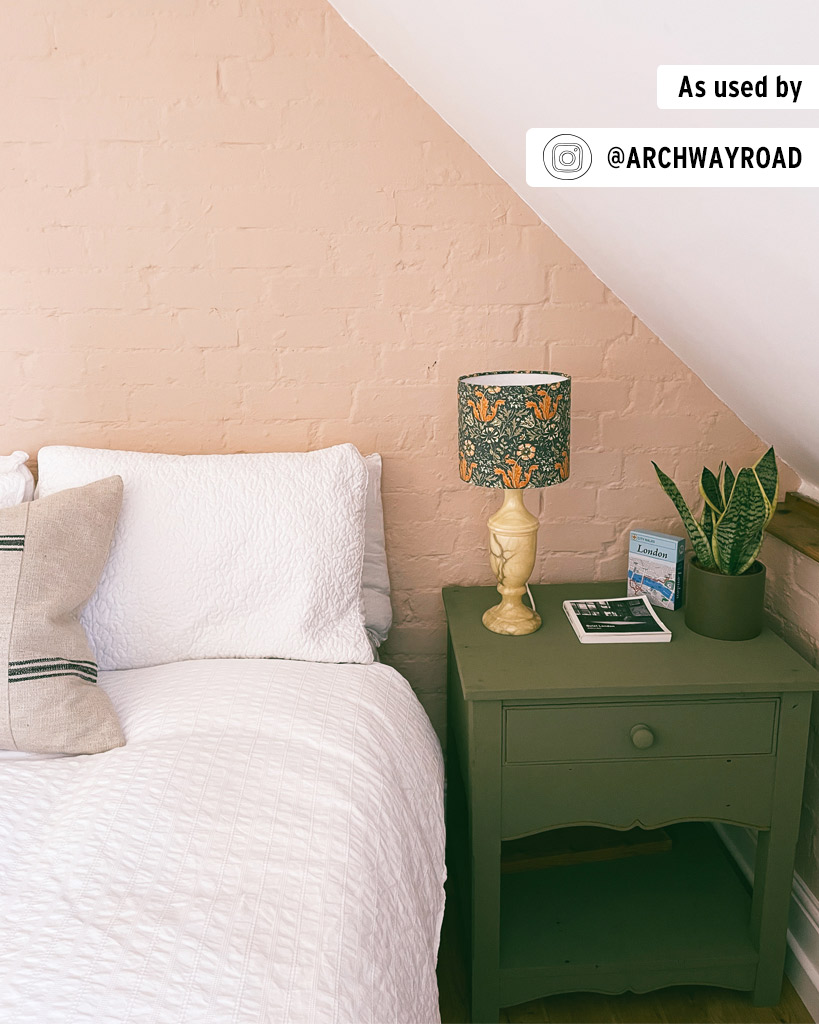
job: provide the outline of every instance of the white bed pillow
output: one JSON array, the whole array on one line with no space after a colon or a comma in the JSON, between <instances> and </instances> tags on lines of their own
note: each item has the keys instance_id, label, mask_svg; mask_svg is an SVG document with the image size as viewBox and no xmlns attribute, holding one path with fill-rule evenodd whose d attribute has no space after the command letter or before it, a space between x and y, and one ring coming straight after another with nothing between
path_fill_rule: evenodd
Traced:
<instances>
[{"instance_id":1,"label":"white bed pillow","mask_svg":"<svg viewBox=\"0 0 819 1024\"><path fill-rule=\"evenodd\" d=\"M368 473L367 502L365 529L365 543L362 588L362 596L364 604L365 625L370 638L376 647L386 641L392 622L392 611L390 597L390 583L387 564L381 486L382 459L378 453L363 457Z\"/></svg>"},{"instance_id":2,"label":"white bed pillow","mask_svg":"<svg viewBox=\"0 0 819 1024\"><path fill-rule=\"evenodd\" d=\"M379 453L364 456L368 477L365 522L365 543L362 588L366 631L376 648L386 641L392 622L390 586L385 546L385 535L381 489L382 460ZM24 452L16 452L8 456L0 456L0 508L12 506L32 499L34 490L33 476L26 466L28 455Z\"/></svg>"},{"instance_id":3,"label":"white bed pillow","mask_svg":"<svg viewBox=\"0 0 819 1024\"><path fill-rule=\"evenodd\" d=\"M26 464L28 460L28 454L21 451L16 451L6 456L0 456L0 508L13 507L21 503L32 500L34 489L34 482L32 474Z\"/></svg>"},{"instance_id":4,"label":"white bed pillow","mask_svg":"<svg viewBox=\"0 0 819 1024\"><path fill-rule=\"evenodd\" d=\"M365 462L351 443L308 453L179 456L57 446L44 447L38 454L40 496L114 475L123 477L123 504L110 555L97 590L81 616L101 670L127 669L197 658L270 657L327 662L370 663L374 657L362 618L362 579L367 482Z\"/></svg>"}]
</instances>

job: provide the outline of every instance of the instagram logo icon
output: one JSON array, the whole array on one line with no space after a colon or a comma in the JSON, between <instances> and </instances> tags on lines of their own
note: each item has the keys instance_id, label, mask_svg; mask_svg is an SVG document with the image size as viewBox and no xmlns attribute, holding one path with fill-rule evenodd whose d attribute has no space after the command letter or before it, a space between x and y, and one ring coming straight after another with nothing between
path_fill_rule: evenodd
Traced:
<instances>
[{"instance_id":1,"label":"instagram logo icon","mask_svg":"<svg viewBox=\"0 0 819 1024\"><path fill-rule=\"evenodd\" d=\"M591 165L591 151L587 143L580 137L568 134L562 134L551 139L543 149L543 162L546 169L552 177L565 180L577 179L585 174Z\"/></svg>"},{"instance_id":2,"label":"instagram logo icon","mask_svg":"<svg viewBox=\"0 0 819 1024\"><path fill-rule=\"evenodd\" d=\"M555 171L578 171L582 169L583 163L583 158L582 147L578 144L562 143L554 146L552 150L552 166Z\"/></svg>"}]
</instances>

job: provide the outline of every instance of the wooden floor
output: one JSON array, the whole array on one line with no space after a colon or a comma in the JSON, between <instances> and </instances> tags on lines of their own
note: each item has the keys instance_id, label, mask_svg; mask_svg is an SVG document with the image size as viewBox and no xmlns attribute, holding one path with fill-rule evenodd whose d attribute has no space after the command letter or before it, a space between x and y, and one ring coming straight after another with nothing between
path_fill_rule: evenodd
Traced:
<instances>
[{"instance_id":1,"label":"wooden floor","mask_svg":"<svg viewBox=\"0 0 819 1024\"><path fill-rule=\"evenodd\" d=\"M609 996L587 993L553 996L502 1010L500 1022L539 1022L543 1024L756 1024L811 1024L812 1018L786 978L781 1004L776 1007L754 1008L748 995L721 989L688 986L667 989L644 995ZM453 899L448 899L442 934L438 971L442 1024L464 1024L469 1021L466 958Z\"/></svg>"}]
</instances>

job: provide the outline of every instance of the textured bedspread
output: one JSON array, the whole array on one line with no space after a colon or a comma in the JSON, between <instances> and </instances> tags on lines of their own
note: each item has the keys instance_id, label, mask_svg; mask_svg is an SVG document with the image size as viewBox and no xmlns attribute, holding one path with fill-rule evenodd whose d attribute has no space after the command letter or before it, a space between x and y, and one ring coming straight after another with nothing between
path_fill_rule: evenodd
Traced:
<instances>
[{"instance_id":1,"label":"textured bedspread","mask_svg":"<svg viewBox=\"0 0 819 1024\"><path fill-rule=\"evenodd\" d=\"M442 762L435 734L406 681L385 665L341 666L275 661L198 661L101 675L122 721L128 746L102 754L54 760L0 762L0 1021L18 1024L234 1022L238 1023L438 1021L435 963L443 902Z\"/></svg>"}]
</instances>

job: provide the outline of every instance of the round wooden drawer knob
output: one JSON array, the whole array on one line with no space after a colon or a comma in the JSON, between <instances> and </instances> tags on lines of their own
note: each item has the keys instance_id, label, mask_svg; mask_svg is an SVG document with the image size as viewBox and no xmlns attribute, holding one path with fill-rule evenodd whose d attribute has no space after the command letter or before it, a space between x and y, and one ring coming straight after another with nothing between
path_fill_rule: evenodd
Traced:
<instances>
[{"instance_id":1,"label":"round wooden drawer knob","mask_svg":"<svg viewBox=\"0 0 819 1024\"><path fill-rule=\"evenodd\" d=\"M647 725L641 723L635 725L631 728L630 735L633 745L639 749L645 749L649 748L653 745L655 738L653 733Z\"/></svg>"}]
</instances>

